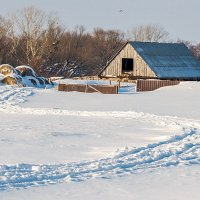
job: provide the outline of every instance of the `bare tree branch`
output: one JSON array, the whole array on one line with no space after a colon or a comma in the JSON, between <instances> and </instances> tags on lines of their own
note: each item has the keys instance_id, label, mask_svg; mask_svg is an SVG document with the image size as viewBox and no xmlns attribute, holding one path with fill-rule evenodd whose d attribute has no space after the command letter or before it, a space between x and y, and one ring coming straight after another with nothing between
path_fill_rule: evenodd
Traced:
<instances>
[{"instance_id":1,"label":"bare tree branch","mask_svg":"<svg viewBox=\"0 0 200 200\"><path fill-rule=\"evenodd\" d=\"M165 41L169 40L169 33L162 27L158 25L139 25L141 26L134 27L132 31L131 32L131 36L130 36L132 40L136 41L151 42L167 42Z\"/></svg>"}]
</instances>

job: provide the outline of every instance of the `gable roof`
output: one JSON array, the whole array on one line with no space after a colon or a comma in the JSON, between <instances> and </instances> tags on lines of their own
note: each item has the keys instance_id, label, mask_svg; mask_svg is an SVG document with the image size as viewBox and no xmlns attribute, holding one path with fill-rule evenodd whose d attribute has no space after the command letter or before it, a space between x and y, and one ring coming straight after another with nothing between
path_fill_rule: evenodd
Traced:
<instances>
[{"instance_id":1,"label":"gable roof","mask_svg":"<svg viewBox=\"0 0 200 200\"><path fill-rule=\"evenodd\" d=\"M182 43L171 43L139 42L129 42L132 46L142 58L149 66L159 78L200 78L200 64L196 58L192 55L186 45Z\"/></svg>"},{"instance_id":2,"label":"gable roof","mask_svg":"<svg viewBox=\"0 0 200 200\"><path fill-rule=\"evenodd\" d=\"M113 57L109 60L105 66L106 67L102 67L104 68L100 71L99 75L101 75L103 72L109 65L118 55L124 48L129 42L130 44L129 40L128 42L124 43L122 47L115 53Z\"/></svg>"}]
</instances>

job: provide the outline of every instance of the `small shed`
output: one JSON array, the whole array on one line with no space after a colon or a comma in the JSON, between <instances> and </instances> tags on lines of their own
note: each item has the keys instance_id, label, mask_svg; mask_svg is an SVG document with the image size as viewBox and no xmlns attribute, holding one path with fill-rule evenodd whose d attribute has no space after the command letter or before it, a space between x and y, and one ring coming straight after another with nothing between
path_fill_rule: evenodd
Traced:
<instances>
[{"instance_id":1,"label":"small shed","mask_svg":"<svg viewBox=\"0 0 200 200\"><path fill-rule=\"evenodd\" d=\"M99 75L101 77L128 77L131 79L154 79L177 80L200 80L200 63L191 53L185 44L181 43L168 43L146 42L136 42L128 41L120 50L110 61L101 72Z\"/></svg>"}]
</instances>

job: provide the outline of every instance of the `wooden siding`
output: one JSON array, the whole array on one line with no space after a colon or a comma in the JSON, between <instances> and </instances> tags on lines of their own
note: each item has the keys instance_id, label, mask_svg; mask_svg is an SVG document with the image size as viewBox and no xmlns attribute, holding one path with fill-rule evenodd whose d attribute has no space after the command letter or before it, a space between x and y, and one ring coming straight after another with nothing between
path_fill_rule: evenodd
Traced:
<instances>
[{"instance_id":1,"label":"wooden siding","mask_svg":"<svg viewBox=\"0 0 200 200\"><path fill-rule=\"evenodd\" d=\"M129 43L127 43L124 47L108 65L101 74L101 76L109 77L126 76L145 77L152 78L157 76L155 74L151 69L143 60L139 55ZM133 69L134 70L129 73L124 73L123 75L122 68L122 58L133 58L133 62L134 64Z\"/></svg>"}]
</instances>

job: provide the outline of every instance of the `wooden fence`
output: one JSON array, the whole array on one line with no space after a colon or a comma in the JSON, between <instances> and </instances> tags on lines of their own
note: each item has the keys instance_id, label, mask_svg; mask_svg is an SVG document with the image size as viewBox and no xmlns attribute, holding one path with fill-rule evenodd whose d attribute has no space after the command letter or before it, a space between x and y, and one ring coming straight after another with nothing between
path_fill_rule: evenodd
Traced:
<instances>
[{"instance_id":1,"label":"wooden fence","mask_svg":"<svg viewBox=\"0 0 200 200\"><path fill-rule=\"evenodd\" d=\"M89 85L73 84L59 84L58 86L58 90L60 91L64 91L68 92L75 91L79 92L92 93L96 92L104 94L117 94L118 92L118 86L110 86L104 85L106 86L100 85Z\"/></svg>"},{"instance_id":2,"label":"wooden fence","mask_svg":"<svg viewBox=\"0 0 200 200\"><path fill-rule=\"evenodd\" d=\"M152 91L157 89L161 87L176 85L177 85L181 82L180 81L174 80L144 80L140 79L142 80L137 80L137 92L144 91Z\"/></svg>"}]
</instances>

